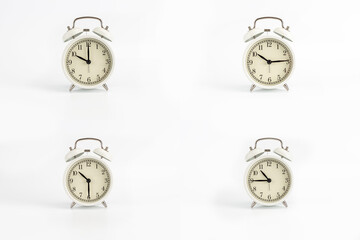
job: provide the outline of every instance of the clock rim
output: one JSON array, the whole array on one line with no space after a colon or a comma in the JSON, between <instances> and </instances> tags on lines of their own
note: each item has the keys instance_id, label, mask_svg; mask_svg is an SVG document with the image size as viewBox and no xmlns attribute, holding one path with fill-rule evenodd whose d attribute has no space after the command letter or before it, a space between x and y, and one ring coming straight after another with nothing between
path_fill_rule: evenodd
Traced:
<instances>
[{"instance_id":1,"label":"clock rim","mask_svg":"<svg viewBox=\"0 0 360 240\"><path fill-rule=\"evenodd\" d=\"M243 69L245 73L245 74L250 82L260 88L267 89L274 89L282 87L285 84L290 80L295 68L296 59L295 61L295 55L290 42L289 43L284 41L281 37L275 36L260 36L252 41L251 40L245 50L243 57ZM286 79L282 82L278 84L272 85L264 85L259 83L255 80L252 77L248 72L247 69L247 54L251 47L257 43L258 42L265 39L273 39L277 41L279 41L286 45L291 52L293 61L292 60L293 67L292 65L292 70Z\"/></svg>"},{"instance_id":2,"label":"clock rim","mask_svg":"<svg viewBox=\"0 0 360 240\"><path fill-rule=\"evenodd\" d=\"M247 168L244 175L244 182L246 191L253 201L259 204L267 206L273 206L278 204L284 201L290 193L292 189L294 183L293 179L293 174L291 169L289 166L284 160L277 156L272 154L267 154L269 155L261 156L255 160L250 161L250 163ZM248 174L251 168L259 162L265 159L274 159L281 162L288 170L290 177L291 181L290 188L285 196L278 200L273 202L268 202L262 201L258 199L254 196L253 195L248 186L247 181Z\"/></svg>"},{"instance_id":3,"label":"clock rim","mask_svg":"<svg viewBox=\"0 0 360 240\"><path fill-rule=\"evenodd\" d=\"M104 201L110 192L112 188L113 176L111 170L107 164L102 160L95 156L85 156L87 155L79 157L75 160L72 160L67 166L64 172L63 179L63 185L66 192L70 199L76 203L76 204L84 206L92 206L97 205ZM110 183L108 191L103 196L103 197L98 200L94 202L88 203L90 202L82 202L77 199L73 197L70 191L67 187L67 175L71 167L81 161L85 159L91 159L97 161L98 161L106 167L109 174L110 179Z\"/></svg>"},{"instance_id":4,"label":"clock rim","mask_svg":"<svg viewBox=\"0 0 360 240\"><path fill-rule=\"evenodd\" d=\"M104 84L109 80L112 74L115 64L115 58L114 53L109 44L108 44L101 38L94 35L89 36L87 35L83 35L72 40L67 44L63 52L62 59L62 68L64 73L66 77L70 82L72 84L73 84L78 87L84 89L93 89L103 85ZM79 83L72 79L72 78L66 69L66 56L68 51L73 44L78 41L84 39L94 39L101 42L103 44L108 48L111 54L112 58L112 67L108 75L102 82L92 85L84 85Z\"/></svg>"}]
</instances>

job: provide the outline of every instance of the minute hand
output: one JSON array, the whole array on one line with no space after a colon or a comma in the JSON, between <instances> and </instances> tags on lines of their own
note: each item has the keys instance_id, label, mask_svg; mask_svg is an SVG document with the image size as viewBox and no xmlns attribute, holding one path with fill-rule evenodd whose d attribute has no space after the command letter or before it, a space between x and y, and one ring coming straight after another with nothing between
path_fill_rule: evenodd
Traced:
<instances>
[{"instance_id":1,"label":"minute hand","mask_svg":"<svg viewBox=\"0 0 360 240\"><path fill-rule=\"evenodd\" d=\"M274 60L276 61L272 61L272 63L283 62L289 62L291 60Z\"/></svg>"}]
</instances>

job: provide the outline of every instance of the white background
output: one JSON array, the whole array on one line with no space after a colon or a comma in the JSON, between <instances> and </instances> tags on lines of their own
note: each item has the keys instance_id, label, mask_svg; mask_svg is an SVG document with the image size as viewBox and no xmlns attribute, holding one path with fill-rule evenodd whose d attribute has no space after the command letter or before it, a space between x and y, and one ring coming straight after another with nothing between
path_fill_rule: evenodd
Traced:
<instances>
[{"instance_id":1,"label":"white background","mask_svg":"<svg viewBox=\"0 0 360 240\"><path fill-rule=\"evenodd\" d=\"M358 151L360 130L358 109L360 80L358 14L357 1L287 1L192 0L72 1L15 1L1 0L0 4L0 100L1 108L0 145L0 226L3 239L171 239L325 239L359 239L358 217L360 213L359 166ZM102 17L105 25L109 25L114 40L111 44L116 58L115 70L108 84L110 91L98 90L68 92L69 83L62 72L61 58L65 45L61 40L67 26L72 24L73 19L85 15ZM290 92L279 90L249 92L250 83L242 70L242 56L247 45L243 41L243 36L255 18L268 15L282 17L296 38L292 46L296 56L296 68L289 84ZM109 208L98 207L69 209L70 201L62 186L63 173L66 166L63 157L78 137L100 137L113 155L112 169L115 176L112 191L107 200ZM281 206L250 209L251 201L244 189L243 175L247 165L243 158L256 139L265 136L280 137L293 153L294 186L288 199L289 209ZM259 26L273 28L279 26L276 21L264 21ZM79 26L94 28L98 23L93 21L82 21Z\"/></svg>"}]
</instances>

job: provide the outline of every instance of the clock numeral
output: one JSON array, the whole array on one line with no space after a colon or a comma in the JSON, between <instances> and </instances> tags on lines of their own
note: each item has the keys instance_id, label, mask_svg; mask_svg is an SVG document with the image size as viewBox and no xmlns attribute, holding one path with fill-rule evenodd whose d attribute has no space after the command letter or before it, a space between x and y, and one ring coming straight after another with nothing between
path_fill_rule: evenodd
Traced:
<instances>
[{"instance_id":1,"label":"clock numeral","mask_svg":"<svg viewBox=\"0 0 360 240\"><path fill-rule=\"evenodd\" d=\"M287 54L287 50L283 50L283 55L286 56Z\"/></svg>"},{"instance_id":2,"label":"clock numeral","mask_svg":"<svg viewBox=\"0 0 360 240\"><path fill-rule=\"evenodd\" d=\"M258 171L254 170L253 173L253 175L258 175Z\"/></svg>"},{"instance_id":3,"label":"clock numeral","mask_svg":"<svg viewBox=\"0 0 360 240\"><path fill-rule=\"evenodd\" d=\"M76 191L76 187L72 187L71 191L72 190L74 193Z\"/></svg>"},{"instance_id":4,"label":"clock numeral","mask_svg":"<svg viewBox=\"0 0 360 240\"><path fill-rule=\"evenodd\" d=\"M281 76L279 75L277 75L277 80L281 80Z\"/></svg>"},{"instance_id":5,"label":"clock numeral","mask_svg":"<svg viewBox=\"0 0 360 240\"><path fill-rule=\"evenodd\" d=\"M272 166L272 162L271 161L267 161L267 166L270 167Z\"/></svg>"},{"instance_id":6,"label":"clock numeral","mask_svg":"<svg viewBox=\"0 0 360 240\"><path fill-rule=\"evenodd\" d=\"M278 169L279 165L280 164L276 164L276 168Z\"/></svg>"},{"instance_id":7,"label":"clock numeral","mask_svg":"<svg viewBox=\"0 0 360 240\"><path fill-rule=\"evenodd\" d=\"M263 169L263 165L261 164L259 164L259 169Z\"/></svg>"},{"instance_id":8,"label":"clock numeral","mask_svg":"<svg viewBox=\"0 0 360 240\"><path fill-rule=\"evenodd\" d=\"M272 42L267 42L267 47L272 47Z\"/></svg>"},{"instance_id":9,"label":"clock numeral","mask_svg":"<svg viewBox=\"0 0 360 240\"><path fill-rule=\"evenodd\" d=\"M256 73L256 69L252 69L252 72L253 74Z\"/></svg>"},{"instance_id":10,"label":"clock numeral","mask_svg":"<svg viewBox=\"0 0 360 240\"><path fill-rule=\"evenodd\" d=\"M99 74L98 76L97 74L97 80L99 81L101 79Z\"/></svg>"},{"instance_id":11,"label":"clock numeral","mask_svg":"<svg viewBox=\"0 0 360 240\"><path fill-rule=\"evenodd\" d=\"M96 49L98 49L99 45L97 43L96 45Z\"/></svg>"},{"instance_id":12,"label":"clock numeral","mask_svg":"<svg viewBox=\"0 0 360 240\"><path fill-rule=\"evenodd\" d=\"M79 195L81 198L83 193L81 191L80 193L79 191Z\"/></svg>"},{"instance_id":13,"label":"clock numeral","mask_svg":"<svg viewBox=\"0 0 360 240\"><path fill-rule=\"evenodd\" d=\"M72 60L67 60L67 65L71 65L72 64Z\"/></svg>"},{"instance_id":14,"label":"clock numeral","mask_svg":"<svg viewBox=\"0 0 360 240\"><path fill-rule=\"evenodd\" d=\"M74 75L75 72L75 69L73 69L75 68L71 69L71 71Z\"/></svg>"},{"instance_id":15,"label":"clock numeral","mask_svg":"<svg viewBox=\"0 0 360 240\"><path fill-rule=\"evenodd\" d=\"M83 165L82 164L80 165L79 166L80 171L82 168L83 170Z\"/></svg>"},{"instance_id":16,"label":"clock numeral","mask_svg":"<svg viewBox=\"0 0 360 240\"><path fill-rule=\"evenodd\" d=\"M110 64L111 60L110 62L110 59L106 59L106 64Z\"/></svg>"},{"instance_id":17,"label":"clock numeral","mask_svg":"<svg viewBox=\"0 0 360 240\"><path fill-rule=\"evenodd\" d=\"M104 168L102 171L101 169L102 175L105 175L106 170Z\"/></svg>"},{"instance_id":18,"label":"clock numeral","mask_svg":"<svg viewBox=\"0 0 360 240\"><path fill-rule=\"evenodd\" d=\"M88 195L87 198L89 200L92 198Z\"/></svg>"},{"instance_id":19,"label":"clock numeral","mask_svg":"<svg viewBox=\"0 0 360 240\"><path fill-rule=\"evenodd\" d=\"M289 178L285 178L285 183L289 183Z\"/></svg>"},{"instance_id":20,"label":"clock numeral","mask_svg":"<svg viewBox=\"0 0 360 240\"><path fill-rule=\"evenodd\" d=\"M105 187L103 185L102 190L105 191Z\"/></svg>"},{"instance_id":21,"label":"clock numeral","mask_svg":"<svg viewBox=\"0 0 360 240\"><path fill-rule=\"evenodd\" d=\"M105 69L104 67L103 72L106 73L106 68Z\"/></svg>"},{"instance_id":22,"label":"clock numeral","mask_svg":"<svg viewBox=\"0 0 360 240\"><path fill-rule=\"evenodd\" d=\"M255 181L253 180L255 179L251 178L249 180L251 183Z\"/></svg>"},{"instance_id":23,"label":"clock numeral","mask_svg":"<svg viewBox=\"0 0 360 240\"><path fill-rule=\"evenodd\" d=\"M96 164L96 169L98 169L98 164Z\"/></svg>"},{"instance_id":24,"label":"clock numeral","mask_svg":"<svg viewBox=\"0 0 360 240\"><path fill-rule=\"evenodd\" d=\"M96 193L96 198L99 198L100 197L99 193Z\"/></svg>"},{"instance_id":25,"label":"clock numeral","mask_svg":"<svg viewBox=\"0 0 360 240\"><path fill-rule=\"evenodd\" d=\"M279 49L279 44L277 44L277 49Z\"/></svg>"},{"instance_id":26,"label":"clock numeral","mask_svg":"<svg viewBox=\"0 0 360 240\"><path fill-rule=\"evenodd\" d=\"M87 161L86 163L86 167L91 167L91 161Z\"/></svg>"},{"instance_id":27,"label":"clock numeral","mask_svg":"<svg viewBox=\"0 0 360 240\"><path fill-rule=\"evenodd\" d=\"M91 47L91 42L87 42L86 45L87 47Z\"/></svg>"},{"instance_id":28,"label":"clock numeral","mask_svg":"<svg viewBox=\"0 0 360 240\"><path fill-rule=\"evenodd\" d=\"M108 183L109 181L109 179L107 178L105 178L105 183Z\"/></svg>"},{"instance_id":29,"label":"clock numeral","mask_svg":"<svg viewBox=\"0 0 360 240\"><path fill-rule=\"evenodd\" d=\"M79 173L77 171L73 171L73 176L75 176Z\"/></svg>"},{"instance_id":30,"label":"clock numeral","mask_svg":"<svg viewBox=\"0 0 360 240\"><path fill-rule=\"evenodd\" d=\"M267 198L269 200L271 200L272 196L271 198L271 195L268 195Z\"/></svg>"},{"instance_id":31,"label":"clock numeral","mask_svg":"<svg viewBox=\"0 0 360 240\"><path fill-rule=\"evenodd\" d=\"M91 82L91 77L88 77L87 80L87 82Z\"/></svg>"},{"instance_id":32,"label":"clock numeral","mask_svg":"<svg viewBox=\"0 0 360 240\"><path fill-rule=\"evenodd\" d=\"M82 50L82 45L78 45L78 50Z\"/></svg>"},{"instance_id":33,"label":"clock numeral","mask_svg":"<svg viewBox=\"0 0 360 240\"><path fill-rule=\"evenodd\" d=\"M107 52L106 50L103 50L102 53L103 56L105 56Z\"/></svg>"},{"instance_id":34,"label":"clock numeral","mask_svg":"<svg viewBox=\"0 0 360 240\"><path fill-rule=\"evenodd\" d=\"M263 45L259 45L259 50L263 50Z\"/></svg>"},{"instance_id":35,"label":"clock numeral","mask_svg":"<svg viewBox=\"0 0 360 240\"><path fill-rule=\"evenodd\" d=\"M69 180L70 183L73 183L73 179L71 177Z\"/></svg>"},{"instance_id":36,"label":"clock numeral","mask_svg":"<svg viewBox=\"0 0 360 240\"><path fill-rule=\"evenodd\" d=\"M256 57L258 55L257 52L253 52L252 55L254 57Z\"/></svg>"},{"instance_id":37,"label":"clock numeral","mask_svg":"<svg viewBox=\"0 0 360 240\"><path fill-rule=\"evenodd\" d=\"M248 60L248 63L247 61L248 65L252 65L253 64L253 60Z\"/></svg>"},{"instance_id":38,"label":"clock numeral","mask_svg":"<svg viewBox=\"0 0 360 240\"><path fill-rule=\"evenodd\" d=\"M283 71L286 73L287 71L286 67Z\"/></svg>"},{"instance_id":39,"label":"clock numeral","mask_svg":"<svg viewBox=\"0 0 360 240\"><path fill-rule=\"evenodd\" d=\"M268 79L268 82L272 82L272 80L270 76Z\"/></svg>"},{"instance_id":40,"label":"clock numeral","mask_svg":"<svg viewBox=\"0 0 360 240\"><path fill-rule=\"evenodd\" d=\"M277 197L280 197L280 193L278 191L277 193Z\"/></svg>"},{"instance_id":41,"label":"clock numeral","mask_svg":"<svg viewBox=\"0 0 360 240\"><path fill-rule=\"evenodd\" d=\"M262 74L259 75L260 79L261 81L263 77L263 75Z\"/></svg>"},{"instance_id":42,"label":"clock numeral","mask_svg":"<svg viewBox=\"0 0 360 240\"><path fill-rule=\"evenodd\" d=\"M286 191L286 187L284 185L282 188L283 191Z\"/></svg>"},{"instance_id":43,"label":"clock numeral","mask_svg":"<svg viewBox=\"0 0 360 240\"><path fill-rule=\"evenodd\" d=\"M286 172L286 170L284 168L282 171L283 176Z\"/></svg>"},{"instance_id":44,"label":"clock numeral","mask_svg":"<svg viewBox=\"0 0 360 240\"><path fill-rule=\"evenodd\" d=\"M82 74L79 74L79 78L81 81L82 78Z\"/></svg>"},{"instance_id":45,"label":"clock numeral","mask_svg":"<svg viewBox=\"0 0 360 240\"><path fill-rule=\"evenodd\" d=\"M251 189L254 191L256 191L256 187L255 186Z\"/></svg>"},{"instance_id":46,"label":"clock numeral","mask_svg":"<svg viewBox=\"0 0 360 240\"><path fill-rule=\"evenodd\" d=\"M263 192L260 192L260 197L264 196L263 195Z\"/></svg>"},{"instance_id":47,"label":"clock numeral","mask_svg":"<svg viewBox=\"0 0 360 240\"><path fill-rule=\"evenodd\" d=\"M72 53L72 57L76 57L77 55L77 54L74 50Z\"/></svg>"}]
</instances>

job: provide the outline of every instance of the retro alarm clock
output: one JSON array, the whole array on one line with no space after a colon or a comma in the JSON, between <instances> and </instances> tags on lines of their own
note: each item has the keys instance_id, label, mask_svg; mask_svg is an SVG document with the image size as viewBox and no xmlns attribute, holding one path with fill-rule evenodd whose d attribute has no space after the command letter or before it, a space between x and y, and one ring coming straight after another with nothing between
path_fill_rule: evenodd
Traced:
<instances>
[{"instance_id":1,"label":"retro alarm clock","mask_svg":"<svg viewBox=\"0 0 360 240\"><path fill-rule=\"evenodd\" d=\"M96 17L88 16L75 18L71 29L68 25L68 31L63 36L63 42L69 42L65 49L62 60L63 69L66 76L71 83L70 90L71 92L75 86L85 89L91 89L101 86L108 91L108 87L106 83L110 76L114 65L114 55L110 47L107 42L111 42L112 39L107 26L105 28L101 19ZM91 34L89 29L82 29L75 27L75 22L81 19L94 19L100 21L100 27L96 27L91 31L95 34ZM79 36L84 33L86 33L82 36Z\"/></svg>"},{"instance_id":2,"label":"retro alarm clock","mask_svg":"<svg viewBox=\"0 0 360 240\"><path fill-rule=\"evenodd\" d=\"M291 161L291 156L288 150L288 147L284 147L281 139L268 137L256 140L254 148L250 147L250 150L245 158L246 162L251 162L245 173L245 187L247 192L253 201L251 208L258 204L269 206L280 204L281 202L286 208L288 205L285 199L288 195L292 185L292 173L290 168L287 163ZM265 140L274 140L280 142L280 147L272 150L270 149L263 149L258 147L258 142Z\"/></svg>"},{"instance_id":3,"label":"retro alarm clock","mask_svg":"<svg viewBox=\"0 0 360 240\"><path fill-rule=\"evenodd\" d=\"M108 151L108 147L104 148L101 140L96 138L81 138L75 141L74 148L70 147L70 151L65 155L65 161L69 163L64 174L64 186L67 193L72 201L71 208L77 204L85 206L92 206L100 203L105 207L107 207L105 200L110 191L112 183L112 177L110 169L104 161L110 161L111 157ZM92 151L89 149L78 148L78 143L85 140L96 141L100 142L100 148L97 148Z\"/></svg>"},{"instance_id":4,"label":"retro alarm clock","mask_svg":"<svg viewBox=\"0 0 360 240\"><path fill-rule=\"evenodd\" d=\"M244 55L244 69L248 79L253 83L249 91L253 91L256 87L267 89L273 89L282 86L288 91L289 89L287 83L294 69L294 54L290 46L292 41L292 37L289 31L289 27L285 27L282 19L275 17L262 17L256 19L252 28L249 25L249 31L245 34L244 41L249 43ZM265 19L273 19L281 21L281 27L275 28L274 30L257 28L256 25L257 21Z\"/></svg>"}]
</instances>

